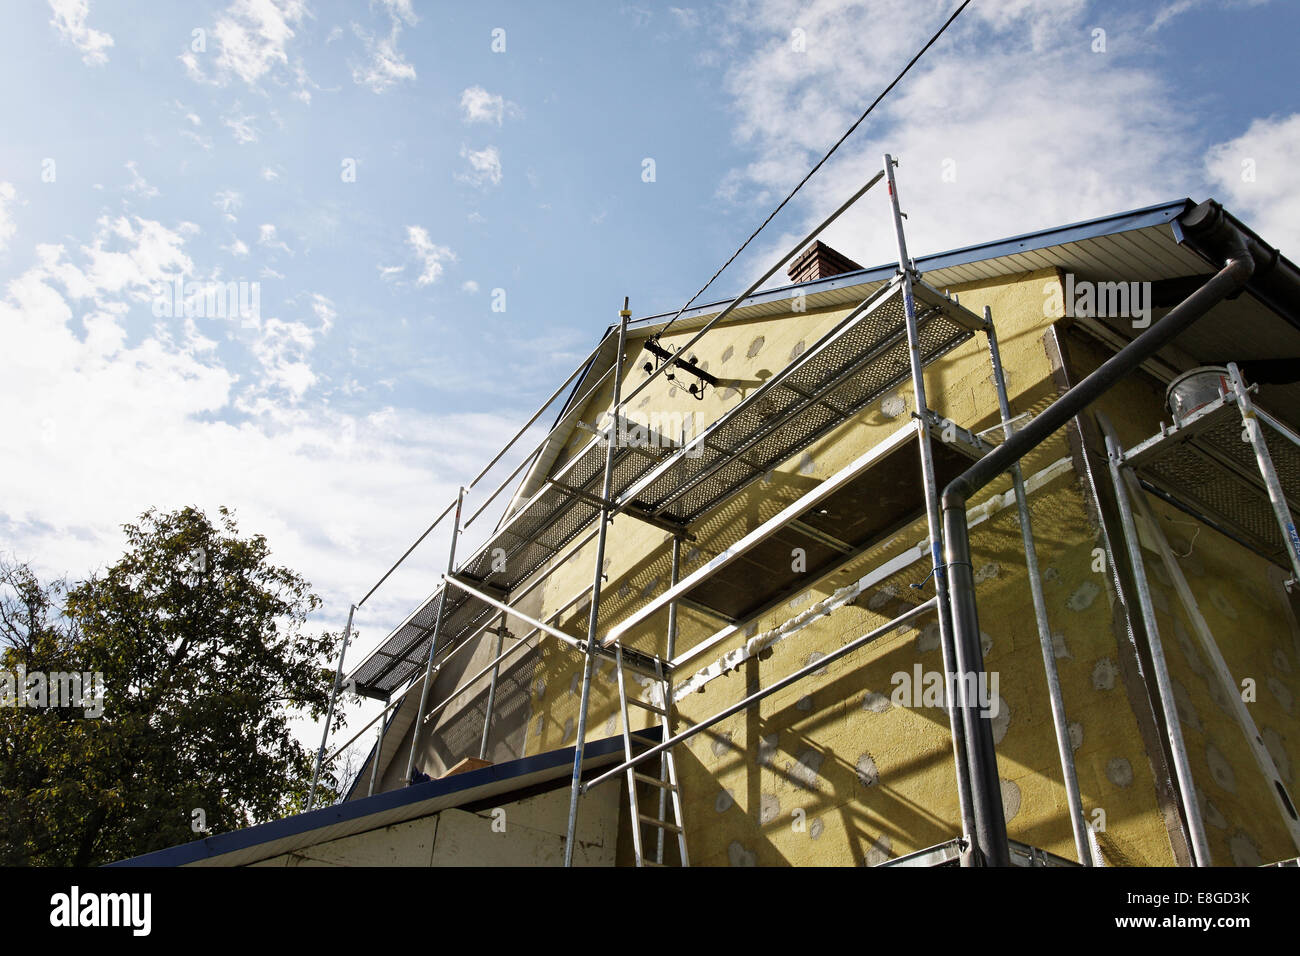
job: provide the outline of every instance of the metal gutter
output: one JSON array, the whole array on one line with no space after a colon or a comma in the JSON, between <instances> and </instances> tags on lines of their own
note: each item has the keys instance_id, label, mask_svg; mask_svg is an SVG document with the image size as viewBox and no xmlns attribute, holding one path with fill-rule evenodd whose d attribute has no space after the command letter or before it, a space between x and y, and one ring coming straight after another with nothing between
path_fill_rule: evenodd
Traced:
<instances>
[{"instance_id":1,"label":"metal gutter","mask_svg":"<svg viewBox=\"0 0 1300 956\"><path fill-rule=\"evenodd\" d=\"M923 274L940 269L980 262L996 258L1153 226L1173 223L1194 205L1190 199L1184 198L1139 209L937 253L913 259L914 267ZM897 272L897 262L885 264L809 282L790 284L754 293L742 305L759 304L784 300L799 292L810 294L847 288L892 279ZM711 315L732 300L725 299L703 305L683 313L679 321ZM628 326L636 329L670 319L673 313L666 312L633 320Z\"/></svg>"},{"instance_id":2,"label":"metal gutter","mask_svg":"<svg viewBox=\"0 0 1300 956\"><path fill-rule=\"evenodd\" d=\"M1224 262L1235 243L1243 240L1256 268L1245 285L1248 292L1294 327L1300 330L1300 270L1276 248L1268 245L1257 234L1211 198L1199 204L1173 222L1175 238L1214 265Z\"/></svg>"}]
</instances>

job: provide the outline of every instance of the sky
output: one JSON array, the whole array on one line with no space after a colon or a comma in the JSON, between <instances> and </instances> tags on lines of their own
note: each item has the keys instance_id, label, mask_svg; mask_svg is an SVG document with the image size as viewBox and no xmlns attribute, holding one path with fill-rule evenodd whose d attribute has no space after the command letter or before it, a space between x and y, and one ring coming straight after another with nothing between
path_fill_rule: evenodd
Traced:
<instances>
[{"instance_id":1,"label":"sky","mask_svg":"<svg viewBox=\"0 0 1300 956\"><path fill-rule=\"evenodd\" d=\"M304 575L326 602L311 625L331 629L592 348L628 296L636 317L676 310L706 281L953 11L958 0L743 0L687 6L663 3L230 0L165 5L141 0L33 0L6 5L0 61L0 401L8 412L0 497L0 553L75 581L115 561L125 545L121 527L148 509L233 507L244 533L266 534L277 560ZM914 257L1184 197L1217 199L1293 260L1300 255L1300 93L1292 43L1300 33L1300 5L1288 0L975 0L931 51L700 301L734 295L893 155ZM441 527L358 613L354 664L434 588L448 545ZM873 192L822 238L865 266L891 261L894 244L883 193Z\"/></svg>"}]
</instances>

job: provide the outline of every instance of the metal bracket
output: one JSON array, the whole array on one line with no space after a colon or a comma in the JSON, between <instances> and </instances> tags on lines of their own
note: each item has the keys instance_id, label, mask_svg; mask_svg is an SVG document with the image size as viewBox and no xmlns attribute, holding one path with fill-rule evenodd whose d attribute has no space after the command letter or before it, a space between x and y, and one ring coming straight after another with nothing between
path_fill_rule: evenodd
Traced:
<instances>
[{"instance_id":1,"label":"metal bracket","mask_svg":"<svg viewBox=\"0 0 1300 956\"><path fill-rule=\"evenodd\" d=\"M692 541L696 540L695 536L687 531L682 524L648 513L642 508L630 502L621 504L611 501L607 501L599 496L581 489L576 489L552 477L546 477L546 482L562 492L600 509L608 511L610 518L618 514L623 514L649 524L676 536Z\"/></svg>"},{"instance_id":2,"label":"metal bracket","mask_svg":"<svg viewBox=\"0 0 1300 956\"><path fill-rule=\"evenodd\" d=\"M698 368L694 357L683 361L680 357L682 350L670 351L659 344L656 338L651 337L642 346L655 357L655 364L648 362L642 367L648 372L653 373L661 364L671 366L665 375L670 380L675 378L675 370L680 370L694 376L700 380L699 384L689 386L688 392L698 400L702 400L705 386L710 385L715 388L719 385L717 378L702 369Z\"/></svg>"}]
</instances>

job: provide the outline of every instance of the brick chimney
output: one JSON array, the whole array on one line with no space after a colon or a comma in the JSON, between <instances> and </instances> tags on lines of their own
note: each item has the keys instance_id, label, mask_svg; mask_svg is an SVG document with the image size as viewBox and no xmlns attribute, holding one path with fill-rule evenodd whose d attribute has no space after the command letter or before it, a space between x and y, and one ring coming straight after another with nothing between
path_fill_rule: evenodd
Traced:
<instances>
[{"instance_id":1,"label":"brick chimney","mask_svg":"<svg viewBox=\"0 0 1300 956\"><path fill-rule=\"evenodd\" d=\"M788 268L788 275L793 283L803 283L843 273L861 270L863 267L817 239L801 253Z\"/></svg>"}]
</instances>

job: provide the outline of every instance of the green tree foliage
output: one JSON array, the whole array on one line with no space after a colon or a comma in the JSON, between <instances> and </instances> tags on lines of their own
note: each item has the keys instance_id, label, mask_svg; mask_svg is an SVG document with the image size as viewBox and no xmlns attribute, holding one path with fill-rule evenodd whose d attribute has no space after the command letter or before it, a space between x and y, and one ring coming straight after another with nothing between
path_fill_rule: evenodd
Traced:
<instances>
[{"instance_id":1,"label":"green tree foliage","mask_svg":"<svg viewBox=\"0 0 1300 956\"><path fill-rule=\"evenodd\" d=\"M197 839L194 810L201 810L209 832L223 832L303 810L315 755L298 744L288 725L295 712L319 721L327 708L341 633L309 635L304 624L321 603L304 578L273 563L265 537L240 538L233 515L223 508L216 523L193 507L166 514L149 511L126 527L127 551L113 566L70 588L62 581L43 586L27 565L0 565L0 671L103 673L103 715L87 716L94 708L0 706L0 864L94 865ZM335 798L337 782L325 769L317 804ZM344 725L339 707L334 729Z\"/></svg>"}]
</instances>

